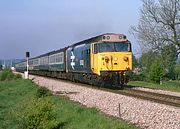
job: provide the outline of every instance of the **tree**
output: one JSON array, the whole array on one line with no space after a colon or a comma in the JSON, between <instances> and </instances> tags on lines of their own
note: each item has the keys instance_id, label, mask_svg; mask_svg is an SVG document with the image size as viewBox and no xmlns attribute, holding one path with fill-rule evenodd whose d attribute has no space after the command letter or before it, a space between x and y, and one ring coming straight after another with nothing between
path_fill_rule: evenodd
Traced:
<instances>
[{"instance_id":1,"label":"tree","mask_svg":"<svg viewBox=\"0 0 180 129\"><path fill-rule=\"evenodd\" d=\"M152 65L157 64L157 59L160 63L161 68L164 72L164 76L162 76L167 78L165 79L175 79L175 72L176 56L175 57L176 53L174 46L170 45L168 46L166 46L162 49L163 50L158 52L150 50L142 55L139 59L140 67L145 80L151 80L153 79L149 79L149 75L151 71L152 73ZM155 67L154 65L153 67Z\"/></svg>"},{"instance_id":2,"label":"tree","mask_svg":"<svg viewBox=\"0 0 180 129\"><path fill-rule=\"evenodd\" d=\"M175 79L175 70L176 58L177 60L176 55L176 48L172 45L167 45L169 46L165 46L162 50L161 55L161 61L163 65L163 68L166 72L166 77L170 79Z\"/></svg>"},{"instance_id":3,"label":"tree","mask_svg":"<svg viewBox=\"0 0 180 129\"><path fill-rule=\"evenodd\" d=\"M146 48L154 50L162 50L165 46L169 45L173 45L176 49L176 55L177 57L180 53L180 0L142 0L143 4L143 6L140 11L141 15L140 20L137 27L131 27L131 32L138 38L139 42L143 44L143 46L146 46Z\"/></svg>"},{"instance_id":4,"label":"tree","mask_svg":"<svg viewBox=\"0 0 180 129\"><path fill-rule=\"evenodd\" d=\"M159 59L159 54L156 52L151 51L153 50L149 50L149 51L145 53L142 55L141 56L139 59L139 65L141 73L140 71L141 74L140 75L141 80L147 81L148 79L149 72L152 64L153 64L156 59Z\"/></svg>"},{"instance_id":5,"label":"tree","mask_svg":"<svg viewBox=\"0 0 180 129\"><path fill-rule=\"evenodd\" d=\"M140 57L139 62L142 68L148 72L152 64L156 58L159 58L159 56L157 52L152 52L154 51L150 50L149 51L145 53Z\"/></svg>"},{"instance_id":6,"label":"tree","mask_svg":"<svg viewBox=\"0 0 180 129\"><path fill-rule=\"evenodd\" d=\"M175 71L174 69L175 73L175 79L178 80L179 79L180 81L180 64L176 64L175 67Z\"/></svg>"},{"instance_id":7,"label":"tree","mask_svg":"<svg viewBox=\"0 0 180 129\"><path fill-rule=\"evenodd\" d=\"M160 60L158 59L157 58L151 66L150 69L148 76L149 80L155 82L155 83L159 83L159 85L162 80L164 76L164 71Z\"/></svg>"}]
</instances>

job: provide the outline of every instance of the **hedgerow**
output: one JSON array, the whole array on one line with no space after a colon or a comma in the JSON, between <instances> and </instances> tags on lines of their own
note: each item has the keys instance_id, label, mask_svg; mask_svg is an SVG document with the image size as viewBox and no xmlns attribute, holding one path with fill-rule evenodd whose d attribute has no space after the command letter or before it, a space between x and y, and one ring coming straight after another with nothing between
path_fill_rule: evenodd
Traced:
<instances>
[{"instance_id":1,"label":"hedgerow","mask_svg":"<svg viewBox=\"0 0 180 129\"><path fill-rule=\"evenodd\" d=\"M16 75L12 73L12 71L8 69L3 70L0 74L0 81L6 81L7 80L8 81L21 78L23 77L19 74L16 74Z\"/></svg>"}]
</instances>

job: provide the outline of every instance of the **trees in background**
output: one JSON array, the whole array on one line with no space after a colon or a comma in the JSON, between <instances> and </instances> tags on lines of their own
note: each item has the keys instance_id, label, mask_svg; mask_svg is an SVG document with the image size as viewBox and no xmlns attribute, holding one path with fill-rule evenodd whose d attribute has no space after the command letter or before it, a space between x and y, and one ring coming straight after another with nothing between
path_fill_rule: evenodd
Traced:
<instances>
[{"instance_id":1,"label":"trees in background","mask_svg":"<svg viewBox=\"0 0 180 129\"><path fill-rule=\"evenodd\" d=\"M145 75L145 79L159 83L162 78L173 79L175 78L175 63L177 58L180 53L180 0L142 0L143 4L143 5L140 11L141 14L139 22L137 26L131 27L131 31L137 38L142 48L144 48L140 50L144 53L141 57L140 56L139 63L141 66L143 72L141 72Z\"/></svg>"},{"instance_id":2,"label":"trees in background","mask_svg":"<svg viewBox=\"0 0 180 129\"><path fill-rule=\"evenodd\" d=\"M141 16L138 25L131 28L131 32L137 37L140 43L148 49L157 50L161 50L166 46L171 45L175 47L176 51L176 56L180 54L180 0L142 0L143 4L143 6L140 11Z\"/></svg>"},{"instance_id":3,"label":"trees in background","mask_svg":"<svg viewBox=\"0 0 180 129\"><path fill-rule=\"evenodd\" d=\"M176 58L176 52L173 50L175 49L174 47L170 45L171 46L167 46L161 51L154 51L150 50L142 55L139 59L139 66L141 69L141 74L142 72L144 79L142 80L148 81L152 81L158 83L163 79L169 80L176 79L177 69L175 72ZM157 81L158 79L157 78L161 79L158 81Z\"/></svg>"}]
</instances>

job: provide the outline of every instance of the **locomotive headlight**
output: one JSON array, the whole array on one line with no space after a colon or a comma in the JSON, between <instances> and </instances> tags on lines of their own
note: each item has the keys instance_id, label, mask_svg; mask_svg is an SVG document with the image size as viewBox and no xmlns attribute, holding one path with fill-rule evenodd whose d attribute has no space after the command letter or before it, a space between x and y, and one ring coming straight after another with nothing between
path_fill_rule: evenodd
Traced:
<instances>
[{"instance_id":1,"label":"locomotive headlight","mask_svg":"<svg viewBox=\"0 0 180 129\"><path fill-rule=\"evenodd\" d=\"M128 61L128 57L126 56L125 55L123 59L125 59L123 60L127 62Z\"/></svg>"},{"instance_id":2,"label":"locomotive headlight","mask_svg":"<svg viewBox=\"0 0 180 129\"><path fill-rule=\"evenodd\" d=\"M116 57L115 56L114 61L117 61L119 59Z\"/></svg>"}]
</instances>

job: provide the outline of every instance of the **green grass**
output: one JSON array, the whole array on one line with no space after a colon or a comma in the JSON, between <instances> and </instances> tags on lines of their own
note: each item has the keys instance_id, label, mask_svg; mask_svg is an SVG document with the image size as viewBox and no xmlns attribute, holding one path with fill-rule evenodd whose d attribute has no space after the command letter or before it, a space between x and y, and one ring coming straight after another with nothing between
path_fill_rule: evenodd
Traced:
<instances>
[{"instance_id":1,"label":"green grass","mask_svg":"<svg viewBox=\"0 0 180 129\"><path fill-rule=\"evenodd\" d=\"M130 81L128 84L128 85L137 86L151 88L156 89L167 90L171 91L180 92L180 80L175 80L171 81L163 81L161 85L160 84L156 84L142 81Z\"/></svg>"},{"instance_id":2,"label":"green grass","mask_svg":"<svg viewBox=\"0 0 180 129\"><path fill-rule=\"evenodd\" d=\"M49 122L43 117L45 116L49 119L54 120L60 124L58 128L67 129L135 129L136 127L125 122L117 119L108 117L104 115L94 108L88 108L84 107L77 103L73 102L68 99L64 97L55 96L49 95L51 96L46 96L46 95L42 97L37 99L37 95L38 87L30 81L21 79L6 81L0 81L0 129L12 129L27 128L22 126L23 122L27 124L27 120L31 120L31 125L34 121L34 116L37 116L42 119L46 122ZM47 105L51 107L48 108L53 110L52 111L42 107ZM50 116L53 111L54 116ZM42 111L42 113L38 113L38 111ZM41 91L42 94L45 91ZM50 122L45 124L51 124ZM46 126L45 128L49 129Z\"/></svg>"}]
</instances>

